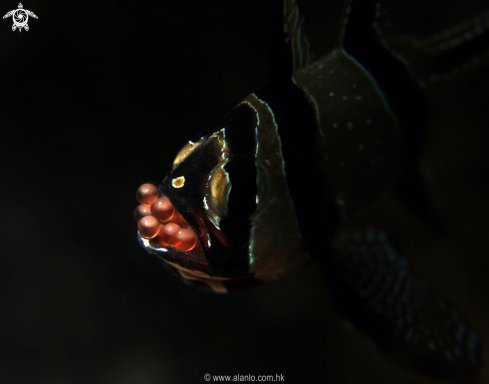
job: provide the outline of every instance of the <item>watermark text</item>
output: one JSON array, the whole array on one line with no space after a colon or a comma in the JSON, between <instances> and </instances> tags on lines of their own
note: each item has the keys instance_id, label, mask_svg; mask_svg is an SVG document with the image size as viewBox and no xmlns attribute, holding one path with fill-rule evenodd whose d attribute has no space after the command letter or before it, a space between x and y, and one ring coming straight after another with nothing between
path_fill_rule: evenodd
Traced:
<instances>
[{"instance_id":1,"label":"watermark text","mask_svg":"<svg viewBox=\"0 0 489 384\"><path fill-rule=\"evenodd\" d=\"M204 376L204 380L208 382L208 381L219 382L253 382L257 381L258 382L285 382L284 374L266 375L258 375L248 374L244 375L240 374L232 375L212 375L207 372Z\"/></svg>"}]
</instances>

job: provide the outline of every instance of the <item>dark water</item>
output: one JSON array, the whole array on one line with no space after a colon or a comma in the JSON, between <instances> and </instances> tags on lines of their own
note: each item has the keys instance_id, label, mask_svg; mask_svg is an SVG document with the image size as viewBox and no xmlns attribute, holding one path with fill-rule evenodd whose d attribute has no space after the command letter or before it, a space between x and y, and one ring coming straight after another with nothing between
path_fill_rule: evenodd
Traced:
<instances>
[{"instance_id":1,"label":"dark water","mask_svg":"<svg viewBox=\"0 0 489 384\"><path fill-rule=\"evenodd\" d=\"M323 283L314 263L284 279L226 297L197 291L175 280L138 246L132 212L136 205L135 190L143 182L161 180L178 149L190 136L214 124L245 95L266 82L266 62L270 41L271 3L257 0L242 2L217 1L141 2L104 1L66 2L45 0L23 3L40 18L29 19L30 31L11 32L11 19L2 20L0 27L0 178L0 383L96 383L105 384L202 383L204 374L283 374L286 382L313 383L425 383L430 382L386 363L363 338L345 330L330 303ZM408 229L415 224L399 210L397 238L419 272L460 309L485 338L489 329L488 239L489 235L487 129L485 109L479 106L481 126L428 133L421 164L448 231L435 237ZM309 2L303 11L311 22L311 40L321 54L333 46L342 2ZM3 3L0 14L16 7L15 2Z\"/></svg>"}]
</instances>

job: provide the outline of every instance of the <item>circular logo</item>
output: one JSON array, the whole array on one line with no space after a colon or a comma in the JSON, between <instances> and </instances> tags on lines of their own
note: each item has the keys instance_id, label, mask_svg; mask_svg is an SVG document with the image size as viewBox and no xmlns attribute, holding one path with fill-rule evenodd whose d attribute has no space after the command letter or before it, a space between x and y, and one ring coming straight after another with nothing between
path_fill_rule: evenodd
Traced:
<instances>
[{"instance_id":1,"label":"circular logo","mask_svg":"<svg viewBox=\"0 0 489 384\"><path fill-rule=\"evenodd\" d=\"M13 14L13 20L14 24L18 27L24 27L27 23L28 19L28 15L26 11L23 9L17 9Z\"/></svg>"},{"instance_id":2,"label":"circular logo","mask_svg":"<svg viewBox=\"0 0 489 384\"><path fill-rule=\"evenodd\" d=\"M18 3L18 8L8 12L3 16L3 19L12 16L13 23L12 27L12 31L19 30L20 33L23 29L27 32L29 29L28 20L30 16L37 19L37 15L31 11L23 8L22 3Z\"/></svg>"}]
</instances>

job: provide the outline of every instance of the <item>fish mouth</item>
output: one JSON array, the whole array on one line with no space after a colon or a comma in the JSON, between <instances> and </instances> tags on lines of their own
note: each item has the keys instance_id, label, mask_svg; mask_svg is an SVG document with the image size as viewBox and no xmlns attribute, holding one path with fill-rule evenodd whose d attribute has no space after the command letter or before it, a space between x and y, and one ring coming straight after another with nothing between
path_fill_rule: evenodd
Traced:
<instances>
[{"instance_id":1,"label":"fish mouth","mask_svg":"<svg viewBox=\"0 0 489 384\"><path fill-rule=\"evenodd\" d=\"M164 183L157 188L154 184L144 184L139 188L136 196L140 204L134 211L135 218L138 223L138 238L141 245L148 253L155 255L186 280L224 281L229 279L245 279L253 277L249 270L247 249L240 247L222 231L216 228L200 205L197 197L176 194Z\"/></svg>"},{"instance_id":2,"label":"fish mouth","mask_svg":"<svg viewBox=\"0 0 489 384\"><path fill-rule=\"evenodd\" d=\"M138 231L143 238L150 239L153 243L168 247L171 246L181 251L191 251L197 244L197 236L185 217L180 213L182 209L175 205L175 199L169 194L163 192L161 188L157 189L153 184L144 184L140 187L143 193L138 193L137 197L141 204L137 207L134 213L135 218L138 223ZM188 212L188 208L184 211Z\"/></svg>"},{"instance_id":3,"label":"fish mouth","mask_svg":"<svg viewBox=\"0 0 489 384\"><path fill-rule=\"evenodd\" d=\"M161 185L157 188L154 184L147 183L140 186L136 196L140 204L134 211L134 217L138 224L138 238L141 245L151 254L156 255L165 261L190 273L199 273L207 263L204 250L203 242L208 238L205 226L200 224L193 212L192 206L183 199L174 196L165 186Z\"/></svg>"},{"instance_id":4,"label":"fish mouth","mask_svg":"<svg viewBox=\"0 0 489 384\"><path fill-rule=\"evenodd\" d=\"M138 239L141 245L148 253L155 255L178 271L181 277L188 278L224 280L235 277L235 273L228 271L220 263L220 259L224 260L232 251L228 239L213 227L205 213L198 209L198 205L188 201L183 197L173 194L169 188L164 185L159 185L158 189L154 184L148 183L140 186L136 195L140 205L135 209L134 214L135 219L138 223Z\"/></svg>"}]
</instances>

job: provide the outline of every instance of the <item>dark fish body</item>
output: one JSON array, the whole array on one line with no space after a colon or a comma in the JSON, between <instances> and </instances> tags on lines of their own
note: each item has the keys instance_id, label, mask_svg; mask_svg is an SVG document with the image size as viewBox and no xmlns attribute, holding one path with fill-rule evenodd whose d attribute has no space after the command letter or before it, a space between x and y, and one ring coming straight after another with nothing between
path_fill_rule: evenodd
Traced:
<instances>
[{"instance_id":1,"label":"dark fish body","mask_svg":"<svg viewBox=\"0 0 489 384\"><path fill-rule=\"evenodd\" d=\"M181 251L170 245L162 245L140 235L140 242L147 251L158 256L179 276L188 282L205 285L218 292L279 277L303 263L308 254L319 263L338 311L360 331L374 340L382 353L397 363L428 376L466 382L474 378L480 363L479 337L458 312L412 271L410 265L389 240L387 229L361 225L357 216L380 195L387 193L399 200L428 228L443 230L429 203L424 184L416 168L424 132L447 122L443 102L453 108L446 113L458 120L465 114L464 105L453 104L452 92L470 93L470 83L485 73L488 61L489 34L487 30L489 4L480 2L456 16L457 1L448 7L450 24L438 23L428 26L406 21L402 14L411 12L402 2L346 1L339 45L327 55L314 60L305 34L303 22L295 1L285 0L278 8L270 65L270 84L247 97L212 130L189 142L176 157L171 172L158 188L197 236L197 246L189 251ZM438 11L435 3L427 5Z\"/></svg>"}]
</instances>

